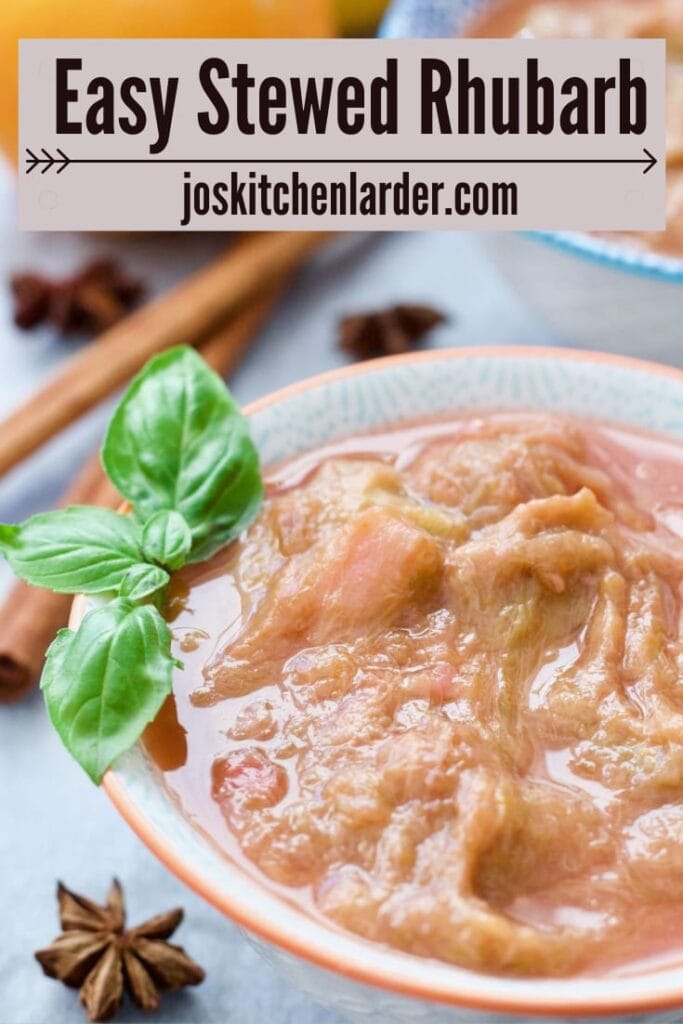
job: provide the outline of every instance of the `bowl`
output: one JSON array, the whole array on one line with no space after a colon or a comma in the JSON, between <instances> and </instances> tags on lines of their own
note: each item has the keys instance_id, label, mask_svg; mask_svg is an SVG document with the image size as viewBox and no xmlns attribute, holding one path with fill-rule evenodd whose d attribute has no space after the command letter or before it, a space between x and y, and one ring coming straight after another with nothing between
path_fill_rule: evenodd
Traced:
<instances>
[{"instance_id":1,"label":"bowl","mask_svg":"<svg viewBox=\"0 0 683 1024\"><path fill-rule=\"evenodd\" d=\"M641 1024L674 1024L681 1021L683 1002L683 957L680 968L615 979L515 979L490 976L395 951L344 932L306 914L219 852L180 812L140 744L118 760L104 778L105 789L127 822L166 866L207 901L246 929L264 956L293 983L321 1003L356 1022L390 1024L507 1024L529 1020L561 1022L594 1021L609 1015ZM263 462L267 464L301 453L330 440L406 419L483 408L538 408L613 419L683 438L683 372L648 363L601 354L555 349L494 348L441 350L377 360L324 374L272 394L245 409ZM79 597L74 606L71 625L76 627L85 610L85 599Z\"/></svg>"},{"instance_id":2,"label":"bowl","mask_svg":"<svg viewBox=\"0 0 683 1024\"><path fill-rule=\"evenodd\" d=\"M577 345L665 361L683 367L683 351L680 345L680 319L683 306L683 259L647 251L620 241L578 232L503 233L483 231L478 235L495 265L532 308L539 312L558 339ZM429 38L462 36L470 20L492 0L393 0L379 32L383 38Z\"/></svg>"}]
</instances>

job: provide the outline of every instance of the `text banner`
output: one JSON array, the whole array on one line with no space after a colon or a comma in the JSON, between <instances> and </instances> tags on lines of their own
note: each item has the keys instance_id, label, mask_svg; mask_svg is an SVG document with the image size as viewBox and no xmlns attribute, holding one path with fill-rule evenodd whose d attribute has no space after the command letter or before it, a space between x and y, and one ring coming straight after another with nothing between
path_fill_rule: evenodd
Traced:
<instances>
[{"instance_id":1,"label":"text banner","mask_svg":"<svg viewBox=\"0 0 683 1024\"><path fill-rule=\"evenodd\" d=\"M20 223L24 229L109 231L312 229L515 229L659 230L665 223L665 48L662 40L453 40L22 40L20 44Z\"/></svg>"}]
</instances>

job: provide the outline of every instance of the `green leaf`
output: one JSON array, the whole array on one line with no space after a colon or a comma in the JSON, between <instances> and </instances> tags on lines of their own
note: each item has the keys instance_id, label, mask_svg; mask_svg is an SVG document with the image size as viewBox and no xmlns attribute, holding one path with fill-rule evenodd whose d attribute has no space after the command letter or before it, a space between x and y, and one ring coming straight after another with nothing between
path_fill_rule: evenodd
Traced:
<instances>
[{"instance_id":1,"label":"green leaf","mask_svg":"<svg viewBox=\"0 0 683 1024\"><path fill-rule=\"evenodd\" d=\"M152 516L144 525L142 535L142 547L145 558L171 570L176 570L182 567L186 562L192 546L192 534L187 523L182 515L175 511L161 511Z\"/></svg>"},{"instance_id":2,"label":"green leaf","mask_svg":"<svg viewBox=\"0 0 683 1024\"><path fill-rule=\"evenodd\" d=\"M49 651L41 683L52 722L66 747L94 782L98 783L112 762L136 742L146 725L155 718L171 688L172 674L175 662L171 654L171 636L169 628L159 612L153 605L138 605L118 597L104 607L88 612L76 633L61 631Z\"/></svg>"},{"instance_id":3,"label":"green leaf","mask_svg":"<svg viewBox=\"0 0 683 1024\"><path fill-rule=\"evenodd\" d=\"M178 347L153 358L129 386L109 425L102 452L104 467L119 491L133 503L137 515L143 522L157 512L175 510L183 515L193 535L189 561L203 560L238 534L257 513L263 493L257 452L248 432L248 427L221 378L213 372L192 348Z\"/></svg>"},{"instance_id":4,"label":"green leaf","mask_svg":"<svg viewBox=\"0 0 683 1024\"><path fill-rule=\"evenodd\" d=\"M0 524L0 549L4 553L18 546L20 530L19 526L8 524Z\"/></svg>"},{"instance_id":5,"label":"green leaf","mask_svg":"<svg viewBox=\"0 0 683 1024\"><path fill-rule=\"evenodd\" d=\"M132 601L140 601L164 588L170 580L169 574L162 567L141 563L131 567L123 578L119 591L119 596L127 598Z\"/></svg>"},{"instance_id":6,"label":"green leaf","mask_svg":"<svg viewBox=\"0 0 683 1024\"><path fill-rule=\"evenodd\" d=\"M31 584L62 593L99 593L117 590L130 567L142 560L140 527L129 517L122 516L111 510L84 506L73 506L65 509L35 515L18 526L0 525L0 548L16 575Z\"/></svg>"},{"instance_id":7,"label":"green leaf","mask_svg":"<svg viewBox=\"0 0 683 1024\"><path fill-rule=\"evenodd\" d=\"M62 668L68 647L75 636L74 632L67 628L59 630L47 651L45 663L41 677L40 686L44 691L50 690L54 698L65 692L68 685L68 681L62 670Z\"/></svg>"}]
</instances>

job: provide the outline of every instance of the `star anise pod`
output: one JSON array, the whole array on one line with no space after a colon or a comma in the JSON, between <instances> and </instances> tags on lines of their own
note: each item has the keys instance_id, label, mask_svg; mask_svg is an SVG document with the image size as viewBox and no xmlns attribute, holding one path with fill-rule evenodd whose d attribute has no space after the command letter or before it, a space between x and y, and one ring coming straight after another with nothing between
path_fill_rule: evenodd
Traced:
<instances>
[{"instance_id":1,"label":"star anise pod","mask_svg":"<svg viewBox=\"0 0 683 1024\"><path fill-rule=\"evenodd\" d=\"M357 313L343 318L339 324L338 344L343 350L359 359L369 359L385 355L400 354L414 349L429 331L446 320L445 314L426 305L412 304L400 304L386 309Z\"/></svg>"},{"instance_id":2,"label":"star anise pod","mask_svg":"<svg viewBox=\"0 0 683 1024\"><path fill-rule=\"evenodd\" d=\"M143 292L141 283L124 272L115 261L108 259L96 259L88 262L77 272L63 279L54 279L32 272L16 274L10 279L10 287L15 300L14 319L18 327L28 330L43 322L52 323L62 334L77 330L85 330L97 333L114 324L138 301Z\"/></svg>"},{"instance_id":3,"label":"star anise pod","mask_svg":"<svg viewBox=\"0 0 683 1024\"><path fill-rule=\"evenodd\" d=\"M181 948L167 941L184 918L182 909L176 908L156 916L134 928L126 929L123 893L120 883L114 879L105 905L101 905L58 884L57 895L62 933L50 945L34 954L45 974L81 991L79 997L87 1012L90 1021L107 1021L115 1014L126 990L144 1011L153 1011L159 1007L161 992L201 983L205 972Z\"/></svg>"}]
</instances>

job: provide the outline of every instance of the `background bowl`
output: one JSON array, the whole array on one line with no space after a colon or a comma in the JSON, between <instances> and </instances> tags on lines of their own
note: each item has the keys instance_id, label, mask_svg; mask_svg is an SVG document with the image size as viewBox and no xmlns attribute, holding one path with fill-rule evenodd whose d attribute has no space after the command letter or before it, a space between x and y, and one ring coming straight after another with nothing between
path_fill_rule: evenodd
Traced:
<instances>
[{"instance_id":1,"label":"background bowl","mask_svg":"<svg viewBox=\"0 0 683 1024\"><path fill-rule=\"evenodd\" d=\"M596 1022L601 1015L619 1014L619 1020L653 1024L680 1024L683 1001L683 967L615 980L520 980L491 977L383 948L310 918L224 856L181 814L140 745L135 747L106 774L104 785L117 807L148 847L179 877L212 904L249 930L259 949L282 973L316 1000L358 1022L396 1024L519 1024L524 1020L576 1022L582 1016ZM328 373L271 395L246 409L264 464L289 457L336 438L405 419L484 408L538 408L618 419L640 427L663 431L683 440L683 373L646 363L564 350L507 348L436 351L375 361ZM75 626L84 612L85 602L78 598L71 621Z\"/></svg>"},{"instance_id":2,"label":"background bowl","mask_svg":"<svg viewBox=\"0 0 683 1024\"><path fill-rule=\"evenodd\" d=\"M680 343L680 324L683 311L683 260L631 247L625 243L577 232L515 233L481 232L479 236L498 268L531 306L540 313L558 336L570 343L666 361L683 366L683 348ZM379 32L385 38L429 38L462 36L473 17L493 0L393 0Z\"/></svg>"}]
</instances>

